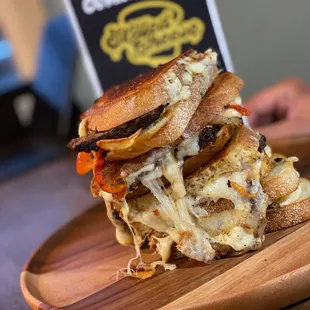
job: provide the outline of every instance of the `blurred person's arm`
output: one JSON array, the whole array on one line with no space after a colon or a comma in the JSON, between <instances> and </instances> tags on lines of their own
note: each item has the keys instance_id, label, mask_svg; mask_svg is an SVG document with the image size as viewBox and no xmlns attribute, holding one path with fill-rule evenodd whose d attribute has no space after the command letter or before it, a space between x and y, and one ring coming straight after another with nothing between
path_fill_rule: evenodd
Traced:
<instances>
[{"instance_id":1,"label":"blurred person's arm","mask_svg":"<svg viewBox=\"0 0 310 310\"><path fill-rule=\"evenodd\" d=\"M37 58L38 58L37 54L39 50L42 32L46 23L47 18L43 1L39 0L26 0L28 1L12 0L7 1L3 0L0 0L0 28L5 37L10 43L13 49L13 54L16 66L21 77L27 81L31 81L34 77L36 73Z\"/></svg>"},{"instance_id":2,"label":"blurred person's arm","mask_svg":"<svg viewBox=\"0 0 310 310\"><path fill-rule=\"evenodd\" d=\"M246 106L251 112L249 119L251 126L266 136L270 139L276 139L295 136L310 135L310 86L298 79L294 78L289 78L275 85L269 87L256 94L245 103Z\"/></svg>"}]
</instances>

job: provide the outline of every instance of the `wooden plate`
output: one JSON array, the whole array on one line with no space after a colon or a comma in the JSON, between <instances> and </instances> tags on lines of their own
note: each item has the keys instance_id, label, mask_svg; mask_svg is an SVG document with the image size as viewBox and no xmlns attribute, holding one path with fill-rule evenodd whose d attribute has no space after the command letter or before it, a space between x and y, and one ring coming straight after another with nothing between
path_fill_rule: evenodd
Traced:
<instances>
[{"instance_id":1,"label":"wooden plate","mask_svg":"<svg viewBox=\"0 0 310 310\"><path fill-rule=\"evenodd\" d=\"M267 235L264 247L259 251L236 257L222 259L207 265L193 261L183 260L177 261L178 269L165 272L159 271L157 275L147 280L140 280L129 278L116 279L115 275L120 268L125 267L129 259L134 256L134 249L120 246L115 240L113 227L106 217L104 205L94 207L66 225L47 240L33 255L25 266L21 274L21 288L25 298L32 309L148 309L156 309L162 307L166 309L196 308L225 309L246 308L257 309L282 307L296 302L310 296L310 223L304 223L294 227ZM152 258L147 253L147 259Z\"/></svg>"}]
</instances>

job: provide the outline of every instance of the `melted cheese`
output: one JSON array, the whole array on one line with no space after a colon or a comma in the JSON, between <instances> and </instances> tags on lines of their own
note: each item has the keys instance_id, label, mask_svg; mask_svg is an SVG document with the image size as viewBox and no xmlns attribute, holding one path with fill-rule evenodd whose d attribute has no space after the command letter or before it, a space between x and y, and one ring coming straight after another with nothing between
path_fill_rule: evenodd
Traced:
<instances>
[{"instance_id":1,"label":"melted cheese","mask_svg":"<svg viewBox=\"0 0 310 310\"><path fill-rule=\"evenodd\" d=\"M228 109L226 109L223 114L223 116L229 118L236 117L240 117L242 116L241 113L234 109L230 108Z\"/></svg>"},{"instance_id":2,"label":"melted cheese","mask_svg":"<svg viewBox=\"0 0 310 310\"><path fill-rule=\"evenodd\" d=\"M203 59L199 61L195 61L193 58L189 57L185 57L179 60L178 63L183 64L185 65L186 69L187 72L191 74L197 74L205 72L207 67L211 65L216 65L217 61L217 55L216 53L211 51L212 50L208 50L205 54L204 58Z\"/></svg>"},{"instance_id":3,"label":"melted cheese","mask_svg":"<svg viewBox=\"0 0 310 310\"><path fill-rule=\"evenodd\" d=\"M188 200L184 198L178 199L177 200L173 199L169 192L162 189L162 185L160 180L147 180L141 179L142 183L149 188L158 201L156 207L162 216L167 221L160 221L160 228L158 225L158 220L154 219L157 216L153 216L150 212L140 212L135 216L135 220L142 220L144 224L157 230L163 232L168 233L174 242L178 244L178 249L187 256L197 260L207 262L213 259L215 255L215 252L208 240L208 234L202 230L196 227L194 222L189 212L187 204Z\"/></svg>"},{"instance_id":4,"label":"melted cheese","mask_svg":"<svg viewBox=\"0 0 310 310\"><path fill-rule=\"evenodd\" d=\"M178 267L174 264L168 264L162 261L154 261L156 262L152 262L151 265L152 267L156 268L157 265L164 267L165 270L170 270L170 271L175 269Z\"/></svg>"},{"instance_id":5,"label":"melted cheese","mask_svg":"<svg viewBox=\"0 0 310 310\"><path fill-rule=\"evenodd\" d=\"M157 238L155 237L153 238L157 240L156 246L158 254L161 256L163 262L166 263L168 260L170 256L171 252L171 248L174 243L174 242L170 236L168 236L163 238Z\"/></svg>"},{"instance_id":6,"label":"melted cheese","mask_svg":"<svg viewBox=\"0 0 310 310\"><path fill-rule=\"evenodd\" d=\"M123 216L124 221L125 221L129 228L132 235L135 247L136 255L136 256L129 260L127 267L127 272L129 276L133 276L131 268L132 261L137 260L135 259L140 259L140 262L142 262L142 259L140 249L140 245L133 231L129 221L128 218L129 211L129 207L125 199L123 199L122 204L122 209L121 209Z\"/></svg>"},{"instance_id":7,"label":"melted cheese","mask_svg":"<svg viewBox=\"0 0 310 310\"><path fill-rule=\"evenodd\" d=\"M164 75L165 81L165 88L170 98L169 102L169 106L173 105L181 100L189 99L191 94L190 87L193 82L193 74L202 74L206 77L208 70L208 66L215 66L217 62L217 53L210 51L205 54L203 59L198 61L193 58L189 57L184 57L177 62L180 64L184 64L186 71L182 75L180 80L174 72L170 70Z\"/></svg>"},{"instance_id":8,"label":"melted cheese","mask_svg":"<svg viewBox=\"0 0 310 310\"><path fill-rule=\"evenodd\" d=\"M236 96L233 100L233 104L240 105L241 107L242 103L242 99L240 95Z\"/></svg>"},{"instance_id":9,"label":"melted cheese","mask_svg":"<svg viewBox=\"0 0 310 310\"><path fill-rule=\"evenodd\" d=\"M174 72L171 71L167 73L165 77L166 77L166 85L165 87L168 93L170 98L174 98L178 96L180 93L182 88L182 84L180 80L179 80ZM173 101L174 103L174 100Z\"/></svg>"},{"instance_id":10,"label":"melted cheese","mask_svg":"<svg viewBox=\"0 0 310 310\"><path fill-rule=\"evenodd\" d=\"M192 83L193 79L191 74L187 72L184 72L182 75L182 80L183 84L188 85L190 85Z\"/></svg>"},{"instance_id":11,"label":"melted cheese","mask_svg":"<svg viewBox=\"0 0 310 310\"><path fill-rule=\"evenodd\" d=\"M131 214L131 217L135 220L133 221L141 223L159 232L168 232L169 230L172 226L171 218L168 216L162 213L162 210L159 211L160 216L155 216L152 208L149 209L142 212L138 212L137 214Z\"/></svg>"},{"instance_id":12,"label":"melted cheese","mask_svg":"<svg viewBox=\"0 0 310 310\"><path fill-rule=\"evenodd\" d=\"M223 116L228 118L237 117L242 117L241 113L234 109L229 108L224 111ZM236 105L242 105L242 100L240 95L238 96L237 96L233 99L232 103Z\"/></svg>"},{"instance_id":13,"label":"melted cheese","mask_svg":"<svg viewBox=\"0 0 310 310\"><path fill-rule=\"evenodd\" d=\"M177 149L177 158L178 160L182 160L186 157L191 156L193 156L199 153L200 149L199 144L199 134L197 134L193 136L183 140L179 145Z\"/></svg>"},{"instance_id":14,"label":"melted cheese","mask_svg":"<svg viewBox=\"0 0 310 310\"><path fill-rule=\"evenodd\" d=\"M207 262L213 259L216 254L208 240L208 234L204 231L196 227L188 208L188 200L184 198L178 199L177 200L173 199L168 191L164 191L162 188L159 180L153 180L155 181L143 182L144 185L147 186L157 199L159 203L157 205L160 214L161 214L170 219L167 221L168 225L167 230L159 230L169 234L173 241L178 244L178 249L187 256L200 261ZM150 227L154 227L154 222L149 218L144 217L144 223ZM149 223L145 222L149 219Z\"/></svg>"},{"instance_id":15,"label":"melted cheese","mask_svg":"<svg viewBox=\"0 0 310 310\"><path fill-rule=\"evenodd\" d=\"M255 249L262 243L262 237L256 238L251 227L255 227L261 216L265 216L267 205L267 199L259 183L259 176L261 161L252 164L250 169L221 176L211 182L207 182L201 191L192 196L187 194L185 188L180 166L184 158L177 160L169 150L161 155L161 164L154 169L154 165L150 164L143 170L145 174L139 178L143 185L150 189L156 199L146 203L143 210L133 211L129 214L132 221L141 223L159 232L168 233L170 242L175 242L179 250L187 256L200 261L207 262L214 258L215 252L211 244L218 243L231 246L237 251L248 249ZM230 218L230 212L227 213L228 219L224 218L230 230L219 230L218 225L224 225L223 218L216 220L209 218L204 219L202 227L199 218L206 214L195 205L198 198L216 201L221 198L228 199L234 203L236 211L250 214L254 210L258 214L249 225L249 230L238 226L237 218ZM234 182L243 188L250 194L256 193L253 199L245 196L230 185L229 181ZM165 263L169 253L169 246L159 245L158 251ZM160 179L162 173L172 183L170 189L166 189ZM251 187L247 182L251 175ZM152 212L155 208L158 212L157 216ZM158 161L159 156L156 156L152 159ZM195 143L195 139L191 139L192 143ZM208 234L209 228L212 235ZM183 154L188 153L184 150Z\"/></svg>"},{"instance_id":16,"label":"melted cheese","mask_svg":"<svg viewBox=\"0 0 310 310\"><path fill-rule=\"evenodd\" d=\"M134 183L137 178L142 174L145 173L149 173L155 170L155 164L151 163L153 164L146 165L146 166L131 174L126 178L126 181L128 185L129 186Z\"/></svg>"},{"instance_id":17,"label":"melted cheese","mask_svg":"<svg viewBox=\"0 0 310 310\"><path fill-rule=\"evenodd\" d=\"M171 149L167 148L160 152L154 154L148 158L146 166L126 178L129 185L139 179L143 185L149 189L153 195L147 195L143 204L139 201L135 206L132 201L128 205L125 199L121 201L122 207L122 217L129 227L137 254L128 264L127 269L128 274L133 275L130 267L132 261L139 258L141 264L140 244L132 229L130 224L134 222L143 224L159 232L169 234L164 238L157 238L157 250L162 258L162 262L156 262L155 266L159 264L167 268L174 268L165 264L170 256L171 246L175 242L179 251L189 257L199 261L208 262L214 258L216 254L212 244L228 245L237 251L257 248L263 240L262 236L255 238L254 232L259 222L265 215L267 204L267 197L263 192L259 182L260 169L262 164L260 160L250 165L246 164L244 170L223 175L205 182L203 189L199 188L199 192L190 194L186 192L181 168L183 164L184 157L196 155L199 151L199 136L195 135L183 141L179 146L176 159ZM196 204L200 201L216 201L222 198L233 201L235 210L241 217L232 217L228 210L224 219L224 213L219 213L218 219L211 216ZM170 90L175 93L181 91L175 76L171 73L170 82L175 83ZM172 184L169 188L165 188L161 180L162 175ZM127 242L128 236L119 236L122 242ZM110 201L113 197L102 194L101 196ZM246 215L251 215L252 220L247 222ZM246 224L248 228L240 227L241 223ZM234 101L242 103L238 96ZM229 182L233 182L239 186L232 186ZM194 70L198 70L199 66L193 66Z\"/></svg>"},{"instance_id":18,"label":"melted cheese","mask_svg":"<svg viewBox=\"0 0 310 310\"><path fill-rule=\"evenodd\" d=\"M221 198L231 200L234 204L236 209L241 209L251 210L251 205L249 199L246 199L237 192L230 184L231 181L235 182L239 185L246 189L247 187L246 179L247 179L247 172L236 172L229 175L220 177L213 181L206 184L201 192L198 193L198 195L205 198L209 198L216 202Z\"/></svg>"},{"instance_id":19,"label":"melted cheese","mask_svg":"<svg viewBox=\"0 0 310 310\"><path fill-rule=\"evenodd\" d=\"M293 157L288 157L290 158L286 159L292 163L298 162L300 160L295 156L291 156Z\"/></svg>"},{"instance_id":20,"label":"melted cheese","mask_svg":"<svg viewBox=\"0 0 310 310\"><path fill-rule=\"evenodd\" d=\"M268 157L271 158L272 156L272 151L270 147L270 146L267 145L264 149L265 152Z\"/></svg>"},{"instance_id":21,"label":"melted cheese","mask_svg":"<svg viewBox=\"0 0 310 310\"><path fill-rule=\"evenodd\" d=\"M260 244L261 242L260 240L255 238L253 234L253 230L251 229L246 229L239 226L236 226L232 228L232 230L228 233L230 234L222 234L215 237L214 236L214 240L222 244L225 244L231 246L234 250L239 251L244 250L242 249L249 248L253 249L255 248L255 244Z\"/></svg>"},{"instance_id":22,"label":"melted cheese","mask_svg":"<svg viewBox=\"0 0 310 310\"><path fill-rule=\"evenodd\" d=\"M296 190L290 194L285 196L281 197L278 202L279 202L279 206L282 207L286 206L299 200L300 197L302 192L300 184L297 189L298 190Z\"/></svg>"},{"instance_id":23,"label":"melted cheese","mask_svg":"<svg viewBox=\"0 0 310 310\"><path fill-rule=\"evenodd\" d=\"M186 192L183 179L182 168L181 164L184 162L180 163L179 163L171 152L167 152L165 158L163 162L162 167L163 174L171 184L171 187L175 198L181 198L185 196Z\"/></svg>"},{"instance_id":24,"label":"melted cheese","mask_svg":"<svg viewBox=\"0 0 310 310\"><path fill-rule=\"evenodd\" d=\"M164 187L163 183L159 180L154 180L142 178L141 181L143 185L150 189L150 190L154 196L155 196L159 203L158 206L159 213L161 214L172 223L176 228L180 228L181 224L178 215L177 210L174 208L173 199L164 192Z\"/></svg>"},{"instance_id":25,"label":"melted cheese","mask_svg":"<svg viewBox=\"0 0 310 310\"><path fill-rule=\"evenodd\" d=\"M134 242L132 234L128 234L127 231L121 230L120 229L116 227L116 231L115 233L116 239L120 244L124 246L128 246L134 244Z\"/></svg>"},{"instance_id":26,"label":"melted cheese","mask_svg":"<svg viewBox=\"0 0 310 310\"><path fill-rule=\"evenodd\" d=\"M169 149L164 152L156 153L147 160L150 164L147 165L134 173L133 173L126 178L126 181L129 186L134 183L137 178L143 179L143 182L155 180L160 178L163 174L171 184L172 189L174 197L178 198L184 197L186 193L183 180L182 169L183 159L177 160ZM157 166L150 162L155 162L156 161L160 164ZM182 153L185 154L185 152Z\"/></svg>"},{"instance_id":27,"label":"melted cheese","mask_svg":"<svg viewBox=\"0 0 310 310\"><path fill-rule=\"evenodd\" d=\"M100 190L98 194L99 194L99 196L103 198L105 201L109 202L113 202L114 199L112 194L106 192L102 190Z\"/></svg>"},{"instance_id":28,"label":"melted cheese","mask_svg":"<svg viewBox=\"0 0 310 310\"><path fill-rule=\"evenodd\" d=\"M82 120L79 125L78 131L79 137L84 137L88 135L87 126L87 120L86 118Z\"/></svg>"},{"instance_id":29,"label":"melted cheese","mask_svg":"<svg viewBox=\"0 0 310 310\"><path fill-rule=\"evenodd\" d=\"M191 94L190 89L188 85L183 85L180 80L173 71L170 71L164 76L165 80L165 85L164 87L168 94L170 99L169 102L169 106L171 106L181 100L187 99L189 98Z\"/></svg>"},{"instance_id":30,"label":"melted cheese","mask_svg":"<svg viewBox=\"0 0 310 310\"><path fill-rule=\"evenodd\" d=\"M280 207L283 207L302 200L306 199L310 197L310 182L306 180L302 179L301 179L298 187L295 191L288 195L281 197L278 201Z\"/></svg>"}]
</instances>

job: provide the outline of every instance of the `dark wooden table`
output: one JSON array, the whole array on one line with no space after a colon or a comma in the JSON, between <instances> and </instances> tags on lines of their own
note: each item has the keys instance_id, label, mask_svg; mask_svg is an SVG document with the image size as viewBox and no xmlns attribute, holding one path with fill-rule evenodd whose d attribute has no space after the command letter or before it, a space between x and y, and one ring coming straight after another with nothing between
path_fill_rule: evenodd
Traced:
<instances>
[{"instance_id":1,"label":"dark wooden table","mask_svg":"<svg viewBox=\"0 0 310 310\"><path fill-rule=\"evenodd\" d=\"M75 158L70 156L39 167L27 173L0 184L0 310L29 309L21 293L19 283L20 272L23 265L31 254L49 235L71 219L98 201L93 199L89 190L90 176L79 177L75 172ZM292 141L282 141L276 148L289 155L294 154L301 157L301 162L297 165L303 176L310 178L310 147L309 140L297 140ZM296 309L310 309L310 299L292 307Z\"/></svg>"}]
</instances>

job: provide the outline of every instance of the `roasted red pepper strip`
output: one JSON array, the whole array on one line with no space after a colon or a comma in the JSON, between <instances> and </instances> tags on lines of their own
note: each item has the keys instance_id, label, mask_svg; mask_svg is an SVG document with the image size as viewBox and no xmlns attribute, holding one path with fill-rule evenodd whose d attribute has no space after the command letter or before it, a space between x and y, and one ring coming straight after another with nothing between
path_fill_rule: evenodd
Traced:
<instances>
[{"instance_id":1,"label":"roasted red pepper strip","mask_svg":"<svg viewBox=\"0 0 310 310\"><path fill-rule=\"evenodd\" d=\"M127 187L126 183L122 182L117 182L110 184L105 184L103 175L102 174L102 168L104 164L104 156L103 151L99 149L96 153L95 158L95 164L93 168L93 174L96 181L100 188L104 191L114 195L114 197L119 199L124 197L126 193L127 189Z\"/></svg>"},{"instance_id":2,"label":"roasted red pepper strip","mask_svg":"<svg viewBox=\"0 0 310 310\"><path fill-rule=\"evenodd\" d=\"M91 153L81 152L79 152L77 156L76 165L76 170L78 174L82 175L87 173L91 170L92 170L94 163L93 157Z\"/></svg>"},{"instance_id":3,"label":"roasted red pepper strip","mask_svg":"<svg viewBox=\"0 0 310 310\"><path fill-rule=\"evenodd\" d=\"M237 111L243 116L249 116L250 114L250 112L245 108L239 105L235 104L228 104L227 107L227 109L233 109Z\"/></svg>"}]
</instances>

